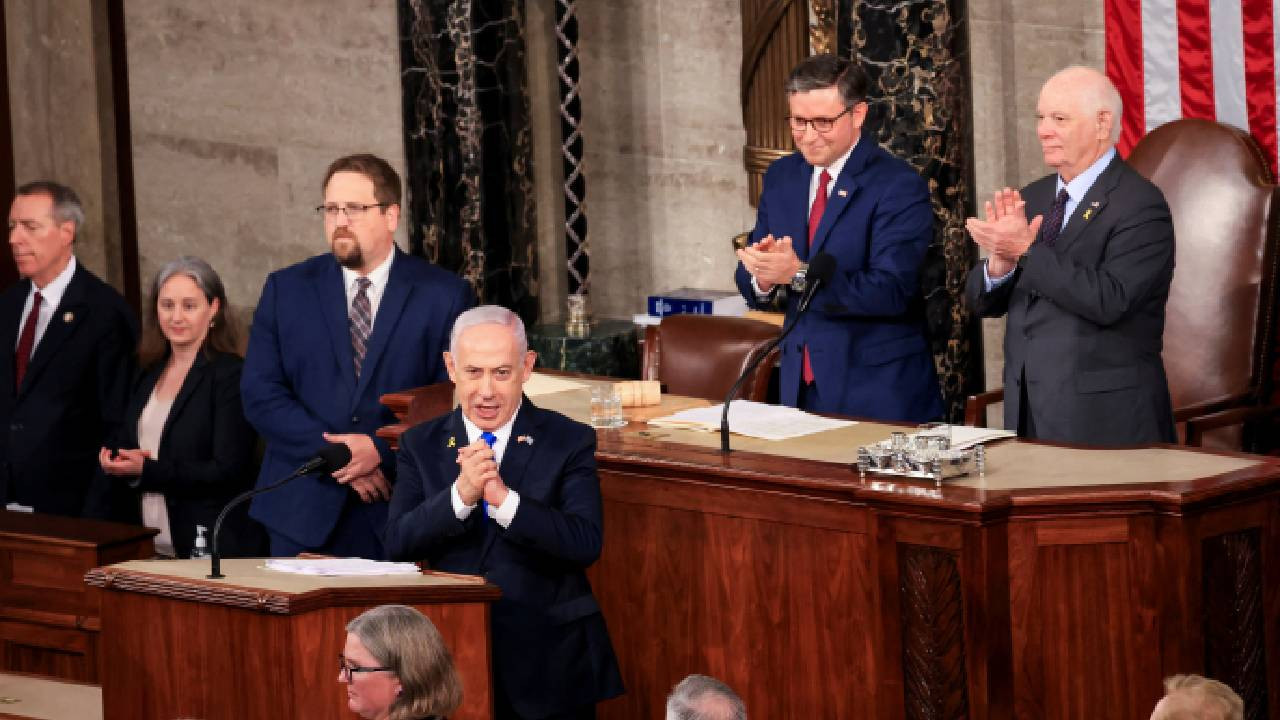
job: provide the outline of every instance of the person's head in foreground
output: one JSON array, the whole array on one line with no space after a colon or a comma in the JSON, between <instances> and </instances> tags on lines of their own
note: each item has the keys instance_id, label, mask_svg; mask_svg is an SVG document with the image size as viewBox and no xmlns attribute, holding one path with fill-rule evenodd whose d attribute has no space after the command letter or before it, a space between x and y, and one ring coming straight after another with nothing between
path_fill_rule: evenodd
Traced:
<instances>
[{"instance_id":1,"label":"person's head in foreground","mask_svg":"<svg viewBox=\"0 0 1280 720\"><path fill-rule=\"evenodd\" d=\"M1166 694L1157 704L1149 720L1244 720L1244 705L1240 697L1226 684L1197 675L1175 675L1165 679L1164 685Z\"/></svg>"},{"instance_id":2,"label":"person's head in foreground","mask_svg":"<svg viewBox=\"0 0 1280 720\"><path fill-rule=\"evenodd\" d=\"M347 701L349 709L367 720L422 720L428 718L442 718L455 711L462 701L462 688L450 653L432 622L416 609L401 605L383 605L367 611L348 622L345 646L339 658L339 681L347 685Z\"/></svg>"},{"instance_id":3,"label":"person's head in foreground","mask_svg":"<svg viewBox=\"0 0 1280 720\"><path fill-rule=\"evenodd\" d=\"M733 690L720 681L706 675L692 674L677 684L668 697L666 708L666 720L747 720L747 714L743 702Z\"/></svg>"}]
</instances>

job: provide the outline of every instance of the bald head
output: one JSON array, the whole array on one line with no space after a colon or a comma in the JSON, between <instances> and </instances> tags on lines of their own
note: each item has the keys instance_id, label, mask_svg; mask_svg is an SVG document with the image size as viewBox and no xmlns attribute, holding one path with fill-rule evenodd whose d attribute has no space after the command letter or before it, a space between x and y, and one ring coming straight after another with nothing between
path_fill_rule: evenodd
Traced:
<instances>
[{"instance_id":1,"label":"bald head","mask_svg":"<svg viewBox=\"0 0 1280 720\"><path fill-rule=\"evenodd\" d=\"M1112 148L1119 136L1122 106L1119 94L1106 76L1091 68L1073 65L1052 76L1042 87L1037 106L1037 136L1041 143L1046 164L1056 169L1064 182L1069 182L1081 174Z\"/></svg>"}]
</instances>

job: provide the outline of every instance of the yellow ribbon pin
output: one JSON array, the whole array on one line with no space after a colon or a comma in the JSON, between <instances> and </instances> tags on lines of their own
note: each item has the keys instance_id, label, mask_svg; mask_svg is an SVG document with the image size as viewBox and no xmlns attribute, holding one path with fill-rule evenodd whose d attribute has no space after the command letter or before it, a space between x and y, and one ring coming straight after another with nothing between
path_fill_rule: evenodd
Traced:
<instances>
[{"instance_id":1,"label":"yellow ribbon pin","mask_svg":"<svg viewBox=\"0 0 1280 720\"><path fill-rule=\"evenodd\" d=\"M451 436L447 443L447 448L452 448L456 447L456 437Z\"/></svg>"}]
</instances>

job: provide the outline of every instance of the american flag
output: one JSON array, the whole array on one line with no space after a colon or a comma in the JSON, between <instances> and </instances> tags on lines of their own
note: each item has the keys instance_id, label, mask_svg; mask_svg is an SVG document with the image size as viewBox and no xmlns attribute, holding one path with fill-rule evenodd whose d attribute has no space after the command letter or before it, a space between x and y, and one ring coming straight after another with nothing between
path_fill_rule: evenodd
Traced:
<instances>
[{"instance_id":1,"label":"american flag","mask_svg":"<svg viewBox=\"0 0 1280 720\"><path fill-rule=\"evenodd\" d=\"M1119 90L1125 105L1119 149L1125 155L1146 132L1181 116L1215 120L1246 130L1256 139L1269 160L1274 175L1277 164L1277 77L1276 47L1280 47L1280 0L1105 0L1106 71Z\"/></svg>"}]
</instances>

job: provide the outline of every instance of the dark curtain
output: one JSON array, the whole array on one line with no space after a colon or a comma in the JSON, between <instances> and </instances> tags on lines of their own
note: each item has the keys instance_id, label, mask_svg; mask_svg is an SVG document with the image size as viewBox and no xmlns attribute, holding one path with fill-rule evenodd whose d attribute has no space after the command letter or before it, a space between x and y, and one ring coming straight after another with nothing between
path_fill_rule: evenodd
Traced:
<instances>
[{"instance_id":1,"label":"dark curtain","mask_svg":"<svg viewBox=\"0 0 1280 720\"><path fill-rule=\"evenodd\" d=\"M536 322L538 309L534 194L530 169L531 143L525 68L523 3L519 0L399 0L399 10L405 138L408 169L407 186L410 250L468 279L482 302L503 305L517 312L529 326Z\"/></svg>"},{"instance_id":2,"label":"dark curtain","mask_svg":"<svg viewBox=\"0 0 1280 720\"><path fill-rule=\"evenodd\" d=\"M964 232L964 221L973 207L970 93L965 0L839 0L837 15L837 47L840 55L857 61L870 74L869 109L864 131L895 155L909 162L929 182L935 218L935 235L921 277L930 337L951 422L961 420L965 395L982 388L980 324L971 319L963 300L965 276L978 254Z\"/></svg>"}]
</instances>

